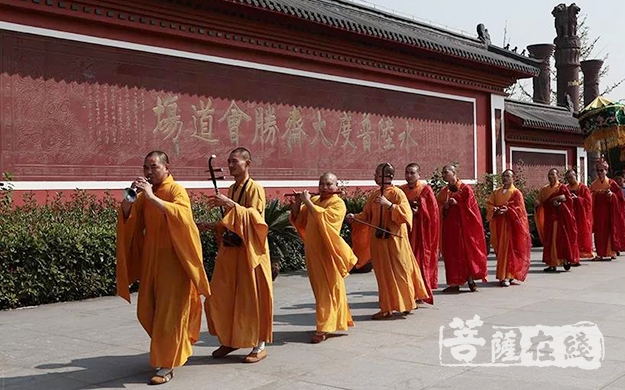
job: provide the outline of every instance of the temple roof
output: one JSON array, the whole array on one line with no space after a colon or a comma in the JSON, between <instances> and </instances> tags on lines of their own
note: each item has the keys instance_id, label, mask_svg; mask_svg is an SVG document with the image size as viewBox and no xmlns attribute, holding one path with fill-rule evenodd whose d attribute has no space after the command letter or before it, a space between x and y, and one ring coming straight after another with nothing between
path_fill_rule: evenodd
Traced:
<instances>
[{"instance_id":1,"label":"temple roof","mask_svg":"<svg viewBox=\"0 0 625 390\"><path fill-rule=\"evenodd\" d=\"M288 15L298 18L363 35L371 36L423 49L453 57L465 59L475 62L512 70L532 76L538 75L539 71L537 61L493 45L486 45L477 38L472 38L387 12L342 0L226 0L229 1Z\"/></svg>"},{"instance_id":2,"label":"temple roof","mask_svg":"<svg viewBox=\"0 0 625 390\"><path fill-rule=\"evenodd\" d=\"M506 115L511 115L519 119L522 127L527 128L549 130L572 133L581 135L582 133L578 120L573 115L573 113L566 108L530 102L524 102L506 99L505 102L505 109Z\"/></svg>"}]
</instances>

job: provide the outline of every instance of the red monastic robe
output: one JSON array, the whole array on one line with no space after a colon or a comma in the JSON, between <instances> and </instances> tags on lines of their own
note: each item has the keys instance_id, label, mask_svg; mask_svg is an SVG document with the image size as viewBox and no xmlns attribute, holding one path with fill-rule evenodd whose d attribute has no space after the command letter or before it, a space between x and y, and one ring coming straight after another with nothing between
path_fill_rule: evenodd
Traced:
<instances>
[{"instance_id":1,"label":"red monastic robe","mask_svg":"<svg viewBox=\"0 0 625 390\"><path fill-rule=\"evenodd\" d=\"M578 237L578 245L580 253L580 258L594 258L592 237L593 229L593 205L591 192L587 186L578 182L575 186L569 185L568 187L570 192L577 196L573 198L574 214L577 225Z\"/></svg>"},{"instance_id":2,"label":"red monastic robe","mask_svg":"<svg viewBox=\"0 0 625 390\"><path fill-rule=\"evenodd\" d=\"M483 224L479 207L470 186L463 184L459 179L456 184L458 191L453 193L447 186L441 190L437 196L437 200L440 207L441 217L441 251L445 265L447 285L463 285L470 276L475 280L481 279L485 282L488 274L487 265L486 243ZM443 203L453 197L459 204L449 206L448 210L443 210Z\"/></svg>"},{"instance_id":3,"label":"red monastic robe","mask_svg":"<svg viewBox=\"0 0 625 390\"><path fill-rule=\"evenodd\" d=\"M625 250L625 201L622 190L614 180L608 179L601 181L598 179L592 183L591 188L593 199L593 220L594 218L593 230L595 237L595 243L597 255L603 257L613 257L616 255L615 251L620 251ZM609 190L612 194L608 195Z\"/></svg>"},{"instance_id":4,"label":"red monastic robe","mask_svg":"<svg viewBox=\"0 0 625 390\"><path fill-rule=\"evenodd\" d=\"M540 237L543 244L543 262L552 267L561 266L565 260L571 263L579 263L579 249L577 243L577 225L575 220L571 195L567 187L560 182L553 186L547 185L540 190L538 197L540 204L535 214L535 218ZM566 196L566 201L557 206L553 206L553 199L560 195Z\"/></svg>"},{"instance_id":5,"label":"red monastic robe","mask_svg":"<svg viewBox=\"0 0 625 390\"><path fill-rule=\"evenodd\" d=\"M523 282L526 278L530 267L531 245L531 238L529 230L529 222L522 193L513 185L506 192L502 187L493 192L487 202L487 218L490 224L491 238L491 244L496 253L497 259L497 268L496 275L498 280L516 279ZM508 210L503 214L494 214L494 208L506 206Z\"/></svg>"},{"instance_id":6,"label":"red monastic robe","mask_svg":"<svg viewBox=\"0 0 625 390\"><path fill-rule=\"evenodd\" d=\"M427 302L433 304L433 296L430 290L438 288L438 267L439 245L439 236L440 226L438 205L433 191L430 186L420 182L417 182L414 188L409 188L408 183L400 186L406 195L412 208L416 204L418 208L418 212L413 215L413 222L409 232L409 240L418 265L431 298Z\"/></svg>"}]
</instances>

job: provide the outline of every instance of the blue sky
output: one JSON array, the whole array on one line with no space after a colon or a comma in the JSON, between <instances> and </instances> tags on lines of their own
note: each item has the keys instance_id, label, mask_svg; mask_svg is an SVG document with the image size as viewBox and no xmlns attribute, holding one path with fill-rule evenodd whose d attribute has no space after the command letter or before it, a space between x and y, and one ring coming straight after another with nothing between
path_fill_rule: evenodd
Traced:
<instances>
[{"instance_id":1,"label":"blue sky","mask_svg":"<svg viewBox=\"0 0 625 390\"><path fill-rule=\"evenodd\" d=\"M507 39L513 47L518 46L520 51L528 45L538 43L552 43L555 36L554 19L550 12L561 1L529 0L519 0L515 1L505 0L450 0L446 1L420 0L356 0L370 6L377 5L388 11L393 10L411 16L422 22L427 22L456 31L461 30L472 36L476 36L476 25L483 22L488 29L493 43L502 47L505 31L507 25ZM608 75L601 82L600 91L606 86L625 78L625 0L579 0L575 2L581 9L581 13L587 17L586 23L590 29L590 38L600 37L592 57L601 58L609 52L609 57L606 63L610 68ZM625 100L625 82L606 97L614 100ZM531 81L525 84L531 86Z\"/></svg>"}]
</instances>

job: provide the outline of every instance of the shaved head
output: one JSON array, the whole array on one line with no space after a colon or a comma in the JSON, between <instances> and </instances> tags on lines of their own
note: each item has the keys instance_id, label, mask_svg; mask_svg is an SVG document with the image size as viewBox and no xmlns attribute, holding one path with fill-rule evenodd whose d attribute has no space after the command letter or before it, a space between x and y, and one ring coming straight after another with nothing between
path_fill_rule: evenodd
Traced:
<instances>
[{"instance_id":1,"label":"shaved head","mask_svg":"<svg viewBox=\"0 0 625 390\"><path fill-rule=\"evenodd\" d=\"M376 171L382 174L383 170L387 177L394 177L395 171L394 167L389 163L382 163L377 166Z\"/></svg>"},{"instance_id":2,"label":"shaved head","mask_svg":"<svg viewBox=\"0 0 625 390\"><path fill-rule=\"evenodd\" d=\"M331 182L337 183L338 179L336 175L334 173L330 172L325 172L320 178L319 180L320 182L326 180L333 181Z\"/></svg>"},{"instance_id":3,"label":"shaved head","mask_svg":"<svg viewBox=\"0 0 625 390\"><path fill-rule=\"evenodd\" d=\"M445 165L442 169L442 171L446 171L453 172L455 174L457 173L457 169L455 165L451 164L447 164L449 165Z\"/></svg>"},{"instance_id":4,"label":"shaved head","mask_svg":"<svg viewBox=\"0 0 625 390\"><path fill-rule=\"evenodd\" d=\"M420 166L416 163L412 162L407 165L405 169L407 171L409 169L416 168L417 172L421 173L420 172Z\"/></svg>"},{"instance_id":5,"label":"shaved head","mask_svg":"<svg viewBox=\"0 0 625 390\"><path fill-rule=\"evenodd\" d=\"M165 165L169 164L169 160L168 155L164 152L158 150L155 150L148 153L149 154L145 157L145 161L146 160L152 157L156 157L161 164Z\"/></svg>"},{"instance_id":6,"label":"shaved head","mask_svg":"<svg viewBox=\"0 0 625 390\"><path fill-rule=\"evenodd\" d=\"M331 196L338 191L338 183L337 185L338 180L336 175L330 172L326 172L321 176L319 180L319 184L318 188L321 199L326 199Z\"/></svg>"},{"instance_id":7,"label":"shaved head","mask_svg":"<svg viewBox=\"0 0 625 390\"><path fill-rule=\"evenodd\" d=\"M231 151L230 155L238 154L244 161L251 161L251 153L247 148L243 147L238 147Z\"/></svg>"}]
</instances>

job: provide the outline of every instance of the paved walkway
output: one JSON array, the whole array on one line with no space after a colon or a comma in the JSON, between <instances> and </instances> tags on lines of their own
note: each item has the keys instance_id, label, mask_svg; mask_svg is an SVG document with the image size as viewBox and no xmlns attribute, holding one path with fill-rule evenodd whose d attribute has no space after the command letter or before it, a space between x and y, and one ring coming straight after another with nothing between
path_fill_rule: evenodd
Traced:
<instances>
[{"instance_id":1,"label":"paved walkway","mask_svg":"<svg viewBox=\"0 0 625 390\"><path fill-rule=\"evenodd\" d=\"M583 266L555 274L543 274L538 252L534 252L532 266L528 280L524 285L501 289L493 280L495 261L489 260L491 280L487 285L478 284L479 291L452 296L435 294L436 306L425 306L408 317L385 321L371 321L369 317L377 311L377 290L373 274L351 275L347 283L350 303L357 326L345 336L335 337L317 346L308 343L314 327L314 307L312 294L305 273L282 275L275 281L275 343L268 348L268 358L258 364L246 365L238 362L248 351L239 351L231 358L217 361L210 357L218 342L204 331L188 364L176 370L176 377L164 389L422 389L478 388L483 389L533 389L538 388L625 389L625 257L612 262L583 262ZM57 304L11 311L0 312L0 390L13 389L144 388L152 371L148 365L149 341L136 319L135 308L115 296L85 301ZM522 326L575 324L580 321L591 321L598 325L605 338L605 357L598 370L550 367L453 367L440 365L439 356L439 327L448 327L453 318L470 319L477 314L484 321L483 330L496 325ZM480 352L490 352L490 338ZM441 262L440 279L444 282L444 270Z\"/></svg>"}]
</instances>

